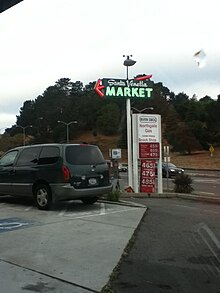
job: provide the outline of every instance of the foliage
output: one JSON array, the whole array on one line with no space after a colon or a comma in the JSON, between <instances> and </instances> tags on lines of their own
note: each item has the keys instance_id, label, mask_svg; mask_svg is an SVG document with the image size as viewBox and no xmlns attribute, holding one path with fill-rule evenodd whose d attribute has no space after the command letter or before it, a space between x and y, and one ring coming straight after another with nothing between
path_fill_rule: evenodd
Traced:
<instances>
[{"instance_id":1,"label":"foliage","mask_svg":"<svg viewBox=\"0 0 220 293\"><path fill-rule=\"evenodd\" d=\"M97 128L100 129L100 132L105 135L111 135L117 133L118 126L120 117L120 112L118 106L115 104L112 103L110 104L103 105L97 115Z\"/></svg>"},{"instance_id":2,"label":"foliage","mask_svg":"<svg viewBox=\"0 0 220 293\"><path fill-rule=\"evenodd\" d=\"M107 194L107 200L115 202L118 202L121 194L120 190L116 189L114 190L113 190Z\"/></svg>"},{"instance_id":3,"label":"foliage","mask_svg":"<svg viewBox=\"0 0 220 293\"><path fill-rule=\"evenodd\" d=\"M181 174L177 176L176 177L173 182L175 183L174 191L178 193L190 193L194 190L192 186L191 187L192 181L192 180L190 176L186 174Z\"/></svg>"},{"instance_id":4,"label":"foliage","mask_svg":"<svg viewBox=\"0 0 220 293\"><path fill-rule=\"evenodd\" d=\"M65 125L58 123L59 120L66 122L77 120L78 124L71 124L69 128L70 140L75 139L80 133L88 130L94 133L101 133L106 135L117 134L120 136L117 147L127 148L126 120L126 99L105 100L98 97L93 90L95 82L89 82L85 87L81 81L72 82L69 78L60 78L52 85L46 88L44 92L33 100L29 100L25 101L17 118L16 124L6 130L7 135L3 137L1 142L6 139L8 147L14 144L8 140L7 136L13 137L18 134L22 134L22 128L15 125L23 126L32 125L32 128L28 128L26 134L33 137L32 143L61 142L66 139ZM190 99L185 93L180 93L176 95L172 92L160 82L156 83L152 82L153 90L153 97L145 100L131 100L131 109L133 113L150 113L160 114L162 119L162 137L172 146L174 151L186 152L190 153L196 150L220 143L220 94L216 101L207 95L198 101L195 95ZM153 111L147 108L154 107ZM6 147L2 146L0 150Z\"/></svg>"},{"instance_id":5,"label":"foliage","mask_svg":"<svg viewBox=\"0 0 220 293\"><path fill-rule=\"evenodd\" d=\"M18 134L12 137L6 134L0 136L0 150L1 152L5 152L9 149L19 146L21 146L23 143L23 136L22 134Z\"/></svg>"}]
</instances>

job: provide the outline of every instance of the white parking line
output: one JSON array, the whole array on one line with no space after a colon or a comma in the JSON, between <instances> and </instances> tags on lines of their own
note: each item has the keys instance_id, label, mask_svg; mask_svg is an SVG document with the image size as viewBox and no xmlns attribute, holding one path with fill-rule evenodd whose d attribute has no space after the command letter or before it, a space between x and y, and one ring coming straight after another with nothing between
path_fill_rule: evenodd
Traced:
<instances>
[{"instance_id":1,"label":"white parking line","mask_svg":"<svg viewBox=\"0 0 220 293\"><path fill-rule=\"evenodd\" d=\"M215 262L212 262L212 264L215 268L219 275L220 273L220 259L218 255L218 251L220 250L220 243L219 241L211 229L204 223L200 223L198 226L198 230L197 231L201 237L205 244L206 244L210 251L213 255L216 260L216 264ZM213 244L214 242L214 246Z\"/></svg>"},{"instance_id":2,"label":"white parking line","mask_svg":"<svg viewBox=\"0 0 220 293\"><path fill-rule=\"evenodd\" d=\"M140 208L130 208L128 209L120 210L107 212L103 213L100 212L100 213L85 215L83 215L79 216L73 218L75 219L79 219L93 217L101 216L111 214L126 212L131 211L137 210Z\"/></svg>"},{"instance_id":3,"label":"white parking line","mask_svg":"<svg viewBox=\"0 0 220 293\"><path fill-rule=\"evenodd\" d=\"M101 203L100 208L100 215L106 214L106 210L105 205L104 203Z\"/></svg>"},{"instance_id":4,"label":"white parking line","mask_svg":"<svg viewBox=\"0 0 220 293\"><path fill-rule=\"evenodd\" d=\"M34 208L31 206L29 207L24 209L24 211L29 211Z\"/></svg>"}]
</instances>

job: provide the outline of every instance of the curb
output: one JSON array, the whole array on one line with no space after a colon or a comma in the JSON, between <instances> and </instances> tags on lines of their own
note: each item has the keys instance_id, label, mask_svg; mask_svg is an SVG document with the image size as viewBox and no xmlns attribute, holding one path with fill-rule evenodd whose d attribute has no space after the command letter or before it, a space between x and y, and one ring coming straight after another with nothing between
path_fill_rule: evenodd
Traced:
<instances>
[{"instance_id":1,"label":"curb","mask_svg":"<svg viewBox=\"0 0 220 293\"><path fill-rule=\"evenodd\" d=\"M140 193L122 193L121 196L121 198L146 198L179 198L191 200L201 201L213 203L220 204L220 197L210 196L206 195L194 194L190 194L172 193L164 193L160 194L156 193L152 194Z\"/></svg>"},{"instance_id":2,"label":"curb","mask_svg":"<svg viewBox=\"0 0 220 293\"><path fill-rule=\"evenodd\" d=\"M143 208L147 209L146 205L144 205L137 203L129 201L124 201L119 199L119 201L111 201L103 199L100 198L99 201L100 202L111 204L126 206L132 207ZM126 197L122 197L120 198L124 198ZM127 196L126 198L128 198ZM132 200L132 197L131 198Z\"/></svg>"}]
</instances>

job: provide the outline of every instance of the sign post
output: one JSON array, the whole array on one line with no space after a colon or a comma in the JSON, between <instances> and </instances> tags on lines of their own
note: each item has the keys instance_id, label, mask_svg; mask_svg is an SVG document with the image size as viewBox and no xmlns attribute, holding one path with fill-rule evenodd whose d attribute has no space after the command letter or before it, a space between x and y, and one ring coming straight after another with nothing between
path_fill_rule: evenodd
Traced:
<instances>
[{"instance_id":1,"label":"sign post","mask_svg":"<svg viewBox=\"0 0 220 293\"><path fill-rule=\"evenodd\" d=\"M153 114L132 114L133 126L133 150L137 150L133 152L133 161L134 171L133 175L134 181L134 191L138 193L138 159L142 160L141 161L141 167L144 159L144 164L149 166L149 162L156 162L153 160L158 160L158 193L163 193L162 180L162 163L161 159L162 157L161 134L161 116ZM140 181L140 185L147 182L151 185L151 190L153 190L152 185L154 181L152 174L152 170L155 170L155 165L149 174L151 174L150 178L151 180ZM140 186L140 190L147 189ZM146 173L145 170L141 170L141 172Z\"/></svg>"},{"instance_id":2,"label":"sign post","mask_svg":"<svg viewBox=\"0 0 220 293\"><path fill-rule=\"evenodd\" d=\"M209 149L210 153L210 156L213 157L214 149L215 148L211 145Z\"/></svg>"},{"instance_id":3,"label":"sign post","mask_svg":"<svg viewBox=\"0 0 220 293\"><path fill-rule=\"evenodd\" d=\"M126 65L129 61L136 62L128 58L125 60L128 62L123 64L127 67L127 79L122 79L108 78L98 79L95 85L94 89L97 94L103 99L126 99L127 126L127 140L128 162L128 182L129 186L133 188L132 163L132 139L131 118L131 110L130 99L140 100L147 99L152 97L153 87L153 82L149 80L153 75L144 75L140 77L137 77L133 79L129 79L128 74L128 66L135 64Z\"/></svg>"}]
</instances>

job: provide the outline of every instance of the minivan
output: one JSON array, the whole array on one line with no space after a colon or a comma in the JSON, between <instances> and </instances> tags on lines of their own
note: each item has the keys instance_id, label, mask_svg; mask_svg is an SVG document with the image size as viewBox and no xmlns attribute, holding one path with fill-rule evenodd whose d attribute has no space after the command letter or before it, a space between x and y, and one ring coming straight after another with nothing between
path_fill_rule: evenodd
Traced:
<instances>
[{"instance_id":1,"label":"minivan","mask_svg":"<svg viewBox=\"0 0 220 293\"><path fill-rule=\"evenodd\" d=\"M92 204L97 201L99 197L111 191L112 187L109 174L109 168L98 146L87 144L57 144L45 144L17 147L6 152L0 159L0 195L25 196L33 196L37 207L42 210L48 210L55 201L64 200L80 199L84 204Z\"/></svg>"}]
</instances>

